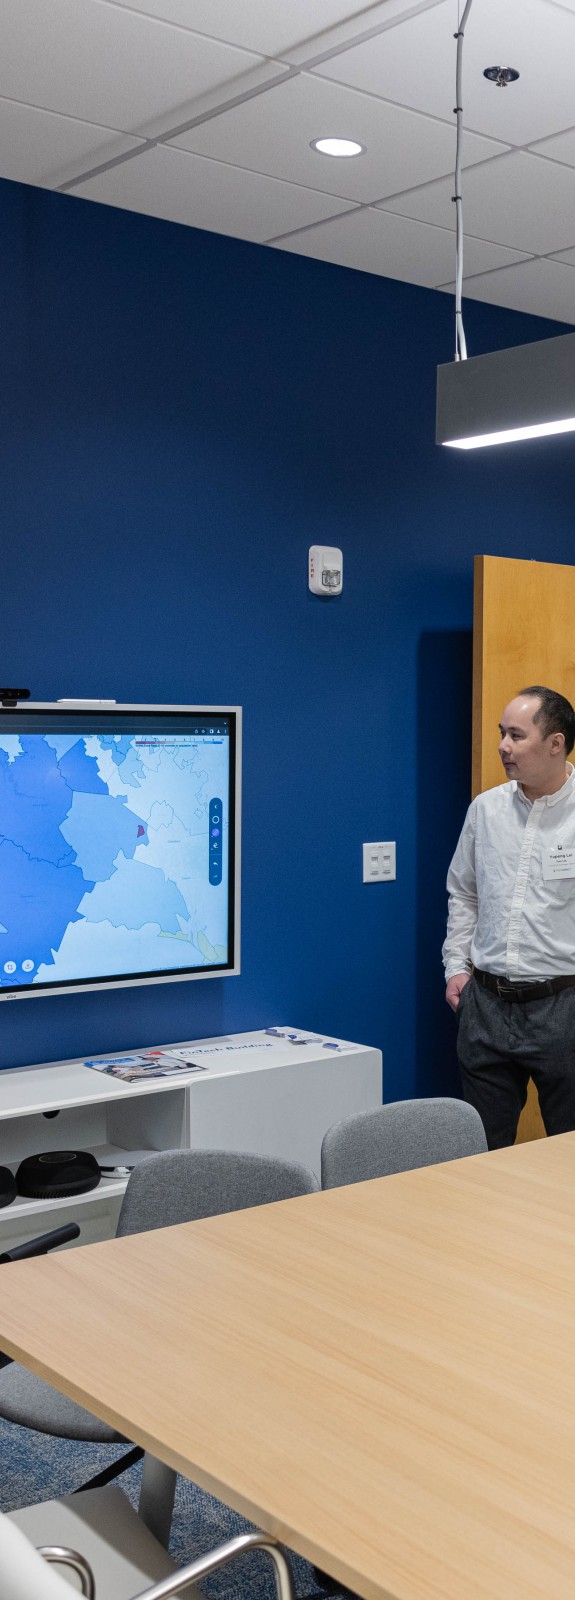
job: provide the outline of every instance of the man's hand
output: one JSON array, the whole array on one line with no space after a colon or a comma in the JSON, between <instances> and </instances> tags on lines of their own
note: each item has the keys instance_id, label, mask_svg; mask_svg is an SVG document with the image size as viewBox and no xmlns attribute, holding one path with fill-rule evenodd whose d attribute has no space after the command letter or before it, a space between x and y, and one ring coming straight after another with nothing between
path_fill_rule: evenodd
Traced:
<instances>
[{"instance_id":1,"label":"man's hand","mask_svg":"<svg viewBox=\"0 0 575 1600\"><path fill-rule=\"evenodd\" d=\"M467 972L462 972L451 977L446 986L446 1000L451 1009L456 1012L460 1002L461 994L465 986L470 980L470 974Z\"/></svg>"}]
</instances>

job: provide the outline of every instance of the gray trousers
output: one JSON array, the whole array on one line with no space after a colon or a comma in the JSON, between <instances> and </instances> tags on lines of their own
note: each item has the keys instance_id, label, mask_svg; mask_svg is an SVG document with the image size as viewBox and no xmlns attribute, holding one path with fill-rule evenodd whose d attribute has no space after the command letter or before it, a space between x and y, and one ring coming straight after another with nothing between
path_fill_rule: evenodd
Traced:
<instances>
[{"instance_id":1,"label":"gray trousers","mask_svg":"<svg viewBox=\"0 0 575 1600\"><path fill-rule=\"evenodd\" d=\"M531 1076L536 1084L545 1130L550 1135L575 1130L575 986L563 989L559 993L523 1003L510 1002L483 988L472 978L463 990L458 1009L458 1055L465 1099L476 1108L482 1118L489 1149L511 1145L515 1140L520 1112L526 1100L528 1080Z\"/></svg>"}]
</instances>

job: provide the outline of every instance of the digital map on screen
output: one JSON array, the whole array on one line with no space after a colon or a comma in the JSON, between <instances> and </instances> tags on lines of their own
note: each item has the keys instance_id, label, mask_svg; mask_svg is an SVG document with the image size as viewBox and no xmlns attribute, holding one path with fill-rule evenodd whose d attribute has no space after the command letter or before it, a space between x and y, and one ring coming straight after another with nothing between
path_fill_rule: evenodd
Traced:
<instances>
[{"instance_id":1,"label":"digital map on screen","mask_svg":"<svg viewBox=\"0 0 575 1600\"><path fill-rule=\"evenodd\" d=\"M167 732L0 734L0 983L3 987L71 981L97 976L163 972L221 964L228 960L228 831L229 743L228 736Z\"/></svg>"}]
</instances>

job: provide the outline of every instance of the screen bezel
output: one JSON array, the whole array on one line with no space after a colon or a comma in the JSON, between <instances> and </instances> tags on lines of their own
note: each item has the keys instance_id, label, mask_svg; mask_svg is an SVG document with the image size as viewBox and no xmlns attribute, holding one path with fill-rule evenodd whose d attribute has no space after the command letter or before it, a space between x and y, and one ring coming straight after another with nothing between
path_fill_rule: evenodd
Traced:
<instances>
[{"instance_id":1,"label":"screen bezel","mask_svg":"<svg viewBox=\"0 0 575 1600\"><path fill-rule=\"evenodd\" d=\"M198 969L165 973L112 975L108 977L59 981L52 984L0 988L0 1003L55 995L103 992L112 989L234 976L240 974L241 886L241 776L242 754L242 707L227 705L185 705L118 703L76 700L64 702L20 702L14 706L0 705L0 732L10 732L12 720L17 720L22 732L21 722L26 716L44 713L77 719L85 716L88 730L90 724L120 716L133 715L140 717L209 716L224 715L230 719L230 773L229 796L230 813L228 879L228 930L229 934L228 963Z\"/></svg>"}]
</instances>

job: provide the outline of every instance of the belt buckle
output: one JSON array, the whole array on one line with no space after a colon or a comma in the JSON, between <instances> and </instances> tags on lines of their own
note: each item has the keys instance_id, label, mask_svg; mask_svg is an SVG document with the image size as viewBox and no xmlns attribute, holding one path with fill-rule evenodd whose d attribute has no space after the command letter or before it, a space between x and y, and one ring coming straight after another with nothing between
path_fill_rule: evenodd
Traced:
<instances>
[{"instance_id":1,"label":"belt buckle","mask_svg":"<svg viewBox=\"0 0 575 1600\"><path fill-rule=\"evenodd\" d=\"M514 986L504 979L497 977L497 993L499 998L505 999L513 990Z\"/></svg>"}]
</instances>

